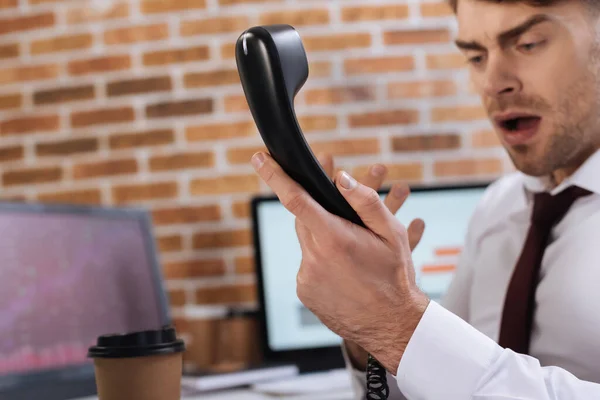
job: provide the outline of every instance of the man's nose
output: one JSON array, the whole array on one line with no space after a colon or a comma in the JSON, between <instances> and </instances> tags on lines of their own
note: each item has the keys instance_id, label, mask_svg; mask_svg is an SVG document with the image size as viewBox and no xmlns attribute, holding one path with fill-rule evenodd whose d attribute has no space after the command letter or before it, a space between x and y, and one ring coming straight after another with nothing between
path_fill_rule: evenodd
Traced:
<instances>
[{"instance_id":1,"label":"man's nose","mask_svg":"<svg viewBox=\"0 0 600 400\"><path fill-rule=\"evenodd\" d=\"M503 97L513 95L521 91L522 89L522 85L513 67L509 61L500 57L490 58L485 72L484 83L484 91L486 95L492 98Z\"/></svg>"}]
</instances>

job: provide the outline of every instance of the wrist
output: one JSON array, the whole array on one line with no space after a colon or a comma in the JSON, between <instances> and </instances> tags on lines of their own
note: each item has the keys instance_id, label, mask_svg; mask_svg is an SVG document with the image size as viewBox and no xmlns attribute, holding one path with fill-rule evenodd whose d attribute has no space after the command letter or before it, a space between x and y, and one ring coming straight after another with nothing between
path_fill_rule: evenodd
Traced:
<instances>
[{"instance_id":1,"label":"wrist","mask_svg":"<svg viewBox=\"0 0 600 400\"><path fill-rule=\"evenodd\" d=\"M406 299L402 307L394 308L386 316L387 318L371 328L369 334L360 341L359 345L375 358L387 371L395 375L405 350L430 302L429 297L417 290Z\"/></svg>"}]
</instances>

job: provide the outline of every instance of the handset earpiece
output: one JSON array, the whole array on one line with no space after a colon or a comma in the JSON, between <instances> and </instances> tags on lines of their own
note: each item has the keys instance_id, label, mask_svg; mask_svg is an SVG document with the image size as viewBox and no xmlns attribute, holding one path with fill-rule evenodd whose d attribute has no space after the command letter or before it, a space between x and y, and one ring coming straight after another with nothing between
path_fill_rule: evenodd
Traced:
<instances>
[{"instance_id":1,"label":"handset earpiece","mask_svg":"<svg viewBox=\"0 0 600 400\"><path fill-rule=\"evenodd\" d=\"M361 226L365 226L356 212L348 203L322 168L305 139L296 117L294 106L295 97L307 80L309 73L308 59L301 39L297 31L291 25L277 24L279 25L256 26L244 31L237 40L235 52L237 67L246 99L258 130L270 154L288 175L298 183L320 204L328 211Z\"/></svg>"}]
</instances>

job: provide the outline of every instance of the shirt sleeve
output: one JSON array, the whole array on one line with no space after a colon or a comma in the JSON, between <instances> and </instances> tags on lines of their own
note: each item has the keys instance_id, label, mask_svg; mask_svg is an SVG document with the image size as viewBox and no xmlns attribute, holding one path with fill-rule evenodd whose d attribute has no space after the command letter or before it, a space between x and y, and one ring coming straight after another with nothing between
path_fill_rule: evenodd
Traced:
<instances>
[{"instance_id":1,"label":"shirt sleeve","mask_svg":"<svg viewBox=\"0 0 600 400\"><path fill-rule=\"evenodd\" d=\"M398 385L408 399L431 400L470 400L577 400L600 399L600 385L578 379L566 370L556 367L542 367L537 359L503 348L454 314L432 301L425 312L406 349L398 368L396 377Z\"/></svg>"},{"instance_id":2,"label":"shirt sleeve","mask_svg":"<svg viewBox=\"0 0 600 400\"><path fill-rule=\"evenodd\" d=\"M345 346L342 344L341 348L347 372L350 375L353 395L352 400L363 400L366 395L366 372L354 368L351 362ZM388 400L406 400L406 398L399 389L396 382L396 378L388 372L387 375L387 380L389 388L389 393Z\"/></svg>"}]
</instances>

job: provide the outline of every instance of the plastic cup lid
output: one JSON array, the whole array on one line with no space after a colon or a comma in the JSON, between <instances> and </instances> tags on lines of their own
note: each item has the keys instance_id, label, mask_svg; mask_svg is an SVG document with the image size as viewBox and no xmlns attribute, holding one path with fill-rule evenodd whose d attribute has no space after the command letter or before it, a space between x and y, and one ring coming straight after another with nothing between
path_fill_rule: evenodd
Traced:
<instances>
[{"instance_id":1,"label":"plastic cup lid","mask_svg":"<svg viewBox=\"0 0 600 400\"><path fill-rule=\"evenodd\" d=\"M124 358L139 357L184 352L185 346L183 340L177 338L176 332L174 327L169 326L158 330L151 330L121 334L109 334L98 337L96 344L88 349L88 357L93 358Z\"/></svg>"}]
</instances>

